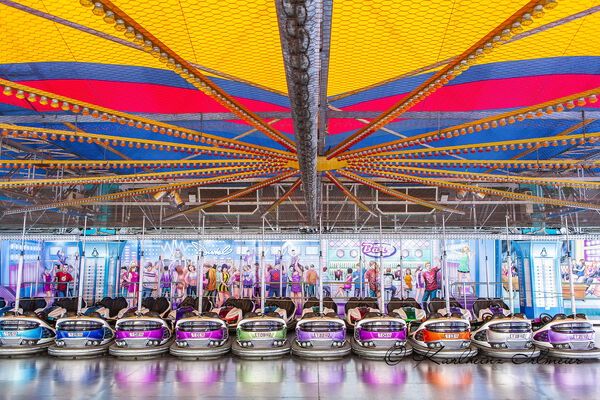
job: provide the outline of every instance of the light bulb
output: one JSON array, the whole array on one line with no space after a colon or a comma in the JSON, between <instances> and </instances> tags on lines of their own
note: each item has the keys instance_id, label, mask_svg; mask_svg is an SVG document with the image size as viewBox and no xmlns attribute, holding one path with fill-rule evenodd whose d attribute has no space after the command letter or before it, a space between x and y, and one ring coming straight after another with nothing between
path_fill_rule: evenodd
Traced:
<instances>
[{"instance_id":1,"label":"light bulb","mask_svg":"<svg viewBox=\"0 0 600 400\"><path fill-rule=\"evenodd\" d=\"M3 92L3 94L7 96L11 96L13 94L12 89L11 87L7 86L5 86Z\"/></svg>"},{"instance_id":2,"label":"light bulb","mask_svg":"<svg viewBox=\"0 0 600 400\"><path fill-rule=\"evenodd\" d=\"M514 22L511 26L511 32L515 34L523 31L523 28L520 22L516 21L518 22Z\"/></svg>"},{"instance_id":3,"label":"light bulb","mask_svg":"<svg viewBox=\"0 0 600 400\"><path fill-rule=\"evenodd\" d=\"M553 9L557 6L557 2L554 0L546 0L544 3L543 7L545 10L549 10Z\"/></svg>"},{"instance_id":4,"label":"light bulb","mask_svg":"<svg viewBox=\"0 0 600 400\"><path fill-rule=\"evenodd\" d=\"M512 34L511 30L507 28L508 29L504 29L501 33L501 39L505 41L511 40Z\"/></svg>"},{"instance_id":5,"label":"light bulb","mask_svg":"<svg viewBox=\"0 0 600 400\"><path fill-rule=\"evenodd\" d=\"M141 44L140 45L144 43L144 38L142 34L140 33L136 33L134 39L134 43L139 44Z\"/></svg>"},{"instance_id":6,"label":"light bulb","mask_svg":"<svg viewBox=\"0 0 600 400\"><path fill-rule=\"evenodd\" d=\"M68 102L63 102L62 105L61 109L64 111L68 111L70 110L70 106Z\"/></svg>"},{"instance_id":7,"label":"light bulb","mask_svg":"<svg viewBox=\"0 0 600 400\"><path fill-rule=\"evenodd\" d=\"M525 26L529 26L534 23L533 22L532 15L529 13L524 13L520 20L521 25Z\"/></svg>"},{"instance_id":8,"label":"light bulb","mask_svg":"<svg viewBox=\"0 0 600 400\"><path fill-rule=\"evenodd\" d=\"M107 11L106 11L103 18L104 22L105 22L112 25L113 24L115 23L115 13L109 10Z\"/></svg>"},{"instance_id":9,"label":"light bulb","mask_svg":"<svg viewBox=\"0 0 600 400\"><path fill-rule=\"evenodd\" d=\"M59 101L56 99L52 99L50 105L53 108L58 108L59 106Z\"/></svg>"},{"instance_id":10,"label":"light bulb","mask_svg":"<svg viewBox=\"0 0 600 400\"><path fill-rule=\"evenodd\" d=\"M37 97L34 93L30 93L28 97L27 98L28 101L32 103L37 101Z\"/></svg>"},{"instance_id":11,"label":"light bulb","mask_svg":"<svg viewBox=\"0 0 600 400\"><path fill-rule=\"evenodd\" d=\"M95 3L91 0L80 0L80 4L85 7L92 7L94 4Z\"/></svg>"},{"instance_id":12,"label":"light bulb","mask_svg":"<svg viewBox=\"0 0 600 400\"><path fill-rule=\"evenodd\" d=\"M575 103L571 100L566 103L566 107L567 109L571 109L575 107Z\"/></svg>"},{"instance_id":13,"label":"light bulb","mask_svg":"<svg viewBox=\"0 0 600 400\"><path fill-rule=\"evenodd\" d=\"M131 39L134 38L135 38L136 34L135 29L131 26L127 26L126 29L124 36Z\"/></svg>"},{"instance_id":14,"label":"light bulb","mask_svg":"<svg viewBox=\"0 0 600 400\"><path fill-rule=\"evenodd\" d=\"M594 94L589 96L588 95L588 99L589 103L596 103L598 100L596 95Z\"/></svg>"},{"instance_id":15,"label":"light bulb","mask_svg":"<svg viewBox=\"0 0 600 400\"><path fill-rule=\"evenodd\" d=\"M23 90L18 90L15 96L16 98L21 99L25 98L25 94Z\"/></svg>"},{"instance_id":16,"label":"light bulb","mask_svg":"<svg viewBox=\"0 0 600 400\"><path fill-rule=\"evenodd\" d=\"M122 19L117 19L114 27L116 31L121 32L126 31L128 28L125 23ZM126 35L126 37L129 37L127 34ZM135 35L131 36L132 37L136 36Z\"/></svg>"},{"instance_id":17,"label":"light bulb","mask_svg":"<svg viewBox=\"0 0 600 400\"><path fill-rule=\"evenodd\" d=\"M577 100L577 106L582 106L586 105L586 101L585 98L582 97Z\"/></svg>"},{"instance_id":18,"label":"light bulb","mask_svg":"<svg viewBox=\"0 0 600 400\"><path fill-rule=\"evenodd\" d=\"M101 16L105 14L104 8L102 3L98 2L94 2L94 7L92 11L94 15Z\"/></svg>"},{"instance_id":19,"label":"light bulb","mask_svg":"<svg viewBox=\"0 0 600 400\"><path fill-rule=\"evenodd\" d=\"M544 14L544 9L542 5L537 5L532 9L531 13L534 18L539 18L543 16Z\"/></svg>"}]
</instances>

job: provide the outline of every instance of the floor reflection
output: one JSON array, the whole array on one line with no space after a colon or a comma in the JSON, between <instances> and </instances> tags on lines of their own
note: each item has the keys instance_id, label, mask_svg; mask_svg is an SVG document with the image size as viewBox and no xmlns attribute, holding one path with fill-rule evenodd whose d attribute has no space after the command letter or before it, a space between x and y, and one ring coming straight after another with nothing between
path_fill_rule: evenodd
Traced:
<instances>
[{"instance_id":1,"label":"floor reflection","mask_svg":"<svg viewBox=\"0 0 600 400\"><path fill-rule=\"evenodd\" d=\"M169 357L147 360L127 361L106 357L82 360L65 360L40 357L20 359L0 359L0 398L103 398L126 397L141 398L205 396L216 398L250 397L255 398L333 398L337 400L356 398L368 400L379 397L426 398L458 398L462 400L487 398L596 398L598 392L600 377L600 363L588 362L578 365L539 365L531 364L515 365L509 361L499 364L471 364L455 365L439 364L429 361L420 362L408 359L394 366L378 361L370 361L352 357L336 361L310 361L293 358L258 361L247 361L230 357L204 361L186 361Z\"/></svg>"}]
</instances>

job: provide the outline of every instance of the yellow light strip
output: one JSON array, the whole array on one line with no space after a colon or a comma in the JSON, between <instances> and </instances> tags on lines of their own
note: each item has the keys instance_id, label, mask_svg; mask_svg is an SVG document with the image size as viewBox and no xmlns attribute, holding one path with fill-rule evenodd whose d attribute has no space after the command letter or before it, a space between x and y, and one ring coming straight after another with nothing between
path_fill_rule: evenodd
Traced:
<instances>
[{"instance_id":1,"label":"yellow light strip","mask_svg":"<svg viewBox=\"0 0 600 400\"><path fill-rule=\"evenodd\" d=\"M142 46L143 50L151 54L172 69L183 78L232 112L237 116L285 147L292 152L296 152L296 145L289 139L269 125L220 88L182 57L172 50L109 0L95 1L83 0L81 4L87 7L93 7L92 11L95 15L103 17L104 21L114 26L115 30L134 42Z\"/></svg>"},{"instance_id":2,"label":"yellow light strip","mask_svg":"<svg viewBox=\"0 0 600 400\"><path fill-rule=\"evenodd\" d=\"M354 168L366 170L376 170L382 172L389 172L387 171L414 174L421 174L427 176L434 176L455 178L460 179L475 180L491 182L523 183L539 185L562 186L588 188L600 188L600 182L575 181L564 179L559 179L552 177L531 177L515 176L495 175L483 173L443 170L402 166L377 166L366 162L362 167L358 166Z\"/></svg>"},{"instance_id":3,"label":"yellow light strip","mask_svg":"<svg viewBox=\"0 0 600 400\"><path fill-rule=\"evenodd\" d=\"M0 78L0 85L4 86L3 94L9 96L14 95L20 99L26 98L31 102L37 101L43 105L49 105L54 108L82 114L136 128L176 137L215 146L228 147L250 153L258 153L275 157L280 157L290 159L296 159L295 155L288 152L250 144L220 137L189 129L176 126L103 107L63 96Z\"/></svg>"},{"instance_id":4,"label":"yellow light strip","mask_svg":"<svg viewBox=\"0 0 600 400\"><path fill-rule=\"evenodd\" d=\"M276 176L254 184L246 188L242 189L216 200L208 202L196 207L176 213L163 219L163 221L168 221L184 215L190 214L222 203L245 195L253 192L261 188L266 187L295 175L299 172L295 170L291 170L282 173Z\"/></svg>"},{"instance_id":5,"label":"yellow light strip","mask_svg":"<svg viewBox=\"0 0 600 400\"><path fill-rule=\"evenodd\" d=\"M439 210L463 215L466 214L462 211L455 209L433 202L426 201L395 190L387 187L371 180L355 174L347 170L341 169L336 171L339 175L343 176L353 181L360 183L389 195L412 203Z\"/></svg>"},{"instance_id":6,"label":"yellow light strip","mask_svg":"<svg viewBox=\"0 0 600 400\"><path fill-rule=\"evenodd\" d=\"M502 141L498 142L480 143L465 145L419 149L415 149L399 151L392 151L371 156L361 158L362 161L369 160L375 160L389 158L393 156L411 157L428 157L440 155L444 155L463 154L481 152L503 151L528 148L538 144L542 147L556 146L560 145L594 143L600 138L600 132L589 132L591 133L562 136L558 136Z\"/></svg>"},{"instance_id":7,"label":"yellow light strip","mask_svg":"<svg viewBox=\"0 0 600 400\"><path fill-rule=\"evenodd\" d=\"M134 147L148 149L163 151L199 152L216 155L220 154L224 156L253 157L280 159L291 161L295 160L290 157L282 157L274 155L258 154L252 154L247 151L237 149L223 148L223 149L192 144L167 142L162 141L97 134L75 131L61 130L29 127L12 125L0 123L1 135L7 137L28 137L66 141L68 137L70 141L75 141L92 143L95 142L102 142L106 145L119 146L124 147L124 143L128 143L130 147Z\"/></svg>"},{"instance_id":8,"label":"yellow light strip","mask_svg":"<svg viewBox=\"0 0 600 400\"><path fill-rule=\"evenodd\" d=\"M253 165L252 168L245 166L204 169L197 169L193 170L161 172L142 174L113 175L109 176L94 176L70 178L48 179L49 178L39 179L20 180L6 181L0 181L0 188L31 187L46 186L78 185L127 182L137 182L150 180L167 179L179 179L223 173L246 171L249 173L258 170L273 172L283 168L279 166L259 164L261 165Z\"/></svg>"},{"instance_id":9,"label":"yellow light strip","mask_svg":"<svg viewBox=\"0 0 600 400\"><path fill-rule=\"evenodd\" d=\"M465 71L472 65L481 61L484 56L511 39L514 35L523 31L523 27L532 24L534 19L538 19L544 16L546 10L554 8L556 1L552 0L530 0L510 17L464 52L433 75L411 92L399 102L395 104L376 118L336 146L326 154L328 158L333 158L352 146L367 136L375 132L392 121Z\"/></svg>"},{"instance_id":10,"label":"yellow light strip","mask_svg":"<svg viewBox=\"0 0 600 400\"><path fill-rule=\"evenodd\" d=\"M380 215L376 213L369 207L348 190L343 183L338 180L330 171L325 171L325 176L337 187L352 201L358 206L365 211L374 216Z\"/></svg>"},{"instance_id":11,"label":"yellow light strip","mask_svg":"<svg viewBox=\"0 0 600 400\"><path fill-rule=\"evenodd\" d=\"M156 186L140 189L131 190L104 195L90 197L82 199L72 200L40 205L17 209L5 210L2 215L8 215L65 207L96 203L129 197L160 192L163 191L169 191L200 186L210 184L219 183L223 183L260 176L268 174L268 172L257 171L249 174L245 173L227 175L223 176L196 180L179 183Z\"/></svg>"},{"instance_id":12,"label":"yellow light strip","mask_svg":"<svg viewBox=\"0 0 600 400\"><path fill-rule=\"evenodd\" d=\"M536 203L541 203L576 208L600 210L600 205L547 198L519 193L509 192L501 190L483 187L474 186L460 183L446 181L430 178L425 178L389 172L383 173L370 169L367 173L372 176L382 177L396 180L406 182L418 183L467 191L478 193L488 194L496 196L528 201ZM365 173L365 171L354 171Z\"/></svg>"},{"instance_id":13,"label":"yellow light strip","mask_svg":"<svg viewBox=\"0 0 600 400\"><path fill-rule=\"evenodd\" d=\"M587 169L600 167L600 160L582 160L572 159L550 160L455 160L433 159L411 160L401 160L403 161L385 159L369 163L373 164L384 165L391 164L426 167L428 166L452 168L507 168L536 169L545 168L543 169L554 168L559 169L582 168ZM349 163L351 165L359 165L364 161L360 160L354 160Z\"/></svg>"},{"instance_id":14,"label":"yellow light strip","mask_svg":"<svg viewBox=\"0 0 600 400\"><path fill-rule=\"evenodd\" d=\"M51 169L59 168L80 169L107 169L152 168L197 168L201 166L212 167L223 164L228 167L244 165L252 166L258 164L286 165L286 161L268 160L269 161L252 159L248 160L243 159L237 160L76 160L29 160L0 160L0 167L9 168L28 168L32 166Z\"/></svg>"},{"instance_id":15,"label":"yellow light strip","mask_svg":"<svg viewBox=\"0 0 600 400\"><path fill-rule=\"evenodd\" d=\"M368 155L372 155L402 148L430 143L449 138L476 132L482 132L490 129L531 119L556 112L561 112L567 109L571 109L577 106L585 106L587 102L592 104L597 102L597 95L600 94L600 86L596 88L554 100L485 118L475 121L417 135L359 149L343 153L339 157L339 159L348 159Z\"/></svg>"}]
</instances>

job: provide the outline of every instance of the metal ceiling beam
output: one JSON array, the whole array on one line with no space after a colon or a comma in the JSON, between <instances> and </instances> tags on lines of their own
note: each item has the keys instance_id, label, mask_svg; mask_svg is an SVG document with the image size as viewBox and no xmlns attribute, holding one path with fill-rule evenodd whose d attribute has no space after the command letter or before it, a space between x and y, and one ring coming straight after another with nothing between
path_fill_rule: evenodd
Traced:
<instances>
[{"instance_id":1,"label":"metal ceiling beam","mask_svg":"<svg viewBox=\"0 0 600 400\"><path fill-rule=\"evenodd\" d=\"M269 213L276 209L280 205L294 193L300 185L301 184L301 180L299 177L276 201L271 204L268 208L261 216L264 217Z\"/></svg>"},{"instance_id":2,"label":"metal ceiling beam","mask_svg":"<svg viewBox=\"0 0 600 400\"><path fill-rule=\"evenodd\" d=\"M221 183L234 181L268 174L271 172L265 171L254 171L250 173L243 173L224 175L217 177L186 181L178 183L146 187L139 189L128 190L120 192L74 200L64 201L57 202L24 208L7 210L2 213L2 216L34 211L38 211L56 208L60 208L70 206L77 206L87 204L94 204L101 201L123 198L156 193L162 191L168 191L201 186L216 183Z\"/></svg>"},{"instance_id":3,"label":"metal ceiling beam","mask_svg":"<svg viewBox=\"0 0 600 400\"><path fill-rule=\"evenodd\" d=\"M460 190L476 193L487 194L502 197L506 197L521 200L528 200L533 203L538 203L554 205L575 208L579 208L593 210L600 210L600 204L594 204L547 198L520 193L509 192L482 186L477 186L440 180L432 178L427 178L389 172L383 172L372 170L368 170L356 171L356 172L369 174L375 176L382 176L399 181L419 183ZM347 169L353 170L351 167Z\"/></svg>"},{"instance_id":4,"label":"metal ceiling beam","mask_svg":"<svg viewBox=\"0 0 600 400\"><path fill-rule=\"evenodd\" d=\"M394 197L416 204L438 210L464 215L465 213L462 211L445 206L438 203L425 200L403 193L376 182L372 180L355 174L355 173L342 169L337 171L338 174L351 180L362 184Z\"/></svg>"},{"instance_id":5,"label":"metal ceiling beam","mask_svg":"<svg viewBox=\"0 0 600 400\"><path fill-rule=\"evenodd\" d=\"M251 193L259 189L281 181L297 174L297 171L293 170L284 172L274 177L266 179L262 181L218 199L204 203L199 206L186 210L174 214L164 218L162 222L166 222L176 218L200 211L205 209L222 203Z\"/></svg>"},{"instance_id":6,"label":"metal ceiling beam","mask_svg":"<svg viewBox=\"0 0 600 400\"><path fill-rule=\"evenodd\" d=\"M326 133L320 130L325 128L326 124L319 124L319 116L326 116L326 107L322 109L323 91L321 85L326 82L326 78L321 75L328 72L322 68L321 46L324 34L323 23L324 3L331 5L330 1L304 0L276 0L275 4L277 13L283 57L296 142L299 166L307 209L307 219L311 225L317 225L319 210L320 188L317 169L317 162L320 138Z\"/></svg>"},{"instance_id":7,"label":"metal ceiling beam","mask_svg":"<svg viewBox=\"0 0 600 400\"><path fill-rule=\"evenodd\" d=\"M359 199L345 187L345 185L341 182L330 172L326 170L325 175L334 185L340 189L345 196L351 200L358 206L365 211L374 216L378 216L379 215L369 208L364 202Z\"/></svg>"},{"instance_id":8,"label":"metal ceiling beam","mask_svg":"<svg viewBox=\"0 0 600 400\"><path fill-rule=\"evenodd\" d=\"M0 123L17 124L102 123L112 123L108 120L104 120L83 115L57 114L50 112L42 112L35 114L13 115L0 115ZM409 111L403 114L403 119L412 120L474 120L488 118L494 118L498 117L498 111ZM154 113L136 113L137 116L162 122L197 121L227 121L239 119L232 113L178 113L174 114ZM375 118L381 112L375 111L345 111L340 109L334 110L329 109L326 113L326 119L362 119L366 120ZM566 111L561 113L547 114L540 118L544 120L581 120L583 114L578 111ZM256 114L263 119L272 120L291 119L291 111L274 111L272 112L257 112ZM584 117L592 119L600 119L600 111L584 111ZM234 140L241 138L237 136ZM257 130L253 129L251 133Z\"/></svg>"}]
</instances>

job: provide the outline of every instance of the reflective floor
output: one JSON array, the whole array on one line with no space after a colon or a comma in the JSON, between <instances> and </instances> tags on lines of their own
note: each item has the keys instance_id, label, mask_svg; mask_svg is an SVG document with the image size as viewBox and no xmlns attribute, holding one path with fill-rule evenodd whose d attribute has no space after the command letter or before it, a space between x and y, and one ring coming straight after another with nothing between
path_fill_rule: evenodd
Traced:
<instances>
[{"instance_id":1,"label":"reflective floor","mask_svg":"<svg viewBox=\"0 0 600 400\"><path fill-rule=\"evenodd\" d=\"M512 399L533 398L566 399L597 398L600 391L600 362L588 362L578 365L514 365L510 361L493 365L487 364L439 365L431 361L406 360L392 367L383 362L363 360L353 357L340 361L313 362L289 358L272 361L244 361L230 357L209 361L184 361L168 356L159 359L140 361L125 361L107 357L88 360L58 360L45 356L31 359L0 359L0 399L41 399L48 398L85 399L136 398L226 398L355 399L376 400L392 398L407 399L416 398L459 399Z\"/></svg>"}]
</instances>

